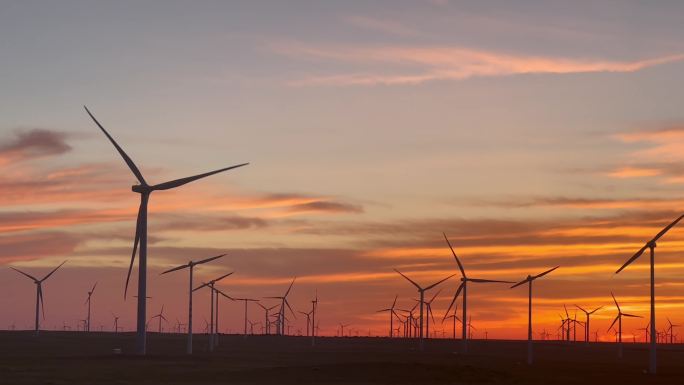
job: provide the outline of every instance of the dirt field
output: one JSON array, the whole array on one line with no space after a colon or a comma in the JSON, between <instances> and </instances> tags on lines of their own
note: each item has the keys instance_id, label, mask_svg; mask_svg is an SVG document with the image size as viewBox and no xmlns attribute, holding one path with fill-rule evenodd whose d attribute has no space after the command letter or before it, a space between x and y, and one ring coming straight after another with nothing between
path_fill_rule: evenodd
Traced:
<instances>
[{"instance_id":1,"label":"dirt field","mask_svg":"<svg viewBox=\"0 0 684 385\"><path fill-rule=\"evenodd\" d=\"M429 340L423 353L417 352L416 341L384 338L319 338L315 348L310 347L310 340L304 337L250 336L221 336L220 345L213 354L206 353L206 336L198 335L195 340L198 354L189 357L184 354L185 335L149 333L148 337L149 355L145 358L126 354L132 350L133 334L54 332L44 332L37 338L30 332L0 332L0 384L345 384L614 384L679 384L684 376L684 346L661 344L659 352L659 374L655 376L644 374L647 361L647 348L641 344L625 344L625 357L619 362L614 344L567 344L559 342L535 342L536 364L531 368L525 364L525 342L517 341L472 340L469 355L457 354L459 340ZM125 354L113 355L113 348L121 348Z\"/></svg>"}]
</instances>

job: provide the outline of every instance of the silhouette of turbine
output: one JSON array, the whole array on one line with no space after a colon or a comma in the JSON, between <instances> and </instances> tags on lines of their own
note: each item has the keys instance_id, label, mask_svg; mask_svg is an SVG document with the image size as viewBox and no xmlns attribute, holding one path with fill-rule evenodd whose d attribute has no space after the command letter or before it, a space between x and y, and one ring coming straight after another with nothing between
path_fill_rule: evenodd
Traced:
<instances>
[{"instance_id":1,"label":"silhouette of turbine","mask_svg":"<svg viewBox=\"0 0 684 385\"><path fill-rule=\"evenodd\" d=\"M45 276L40 280L31 275L24 272L16 268L10 266L10 268L27 277L33 280L36 287L36 296L35 319L35 335L38 336L40 327L39 314L42 309L43 319L45 319L44 307L43 302L43 298L42 283L46 280L59 268L67 262L64 261Z\"/></svg>"},{"instance_id":2,"label":"silhouette of turbine","mask_svg":"<svg viewBox=\"0 0 684 385\"><path fill-rule=\"evenodd\" d=\"M626 262L615 272L615 275L619 273L642 255L647 248L650 250L650 317L651 339L649 347L649 372L654 375L657 371L657 359L656 354L657 338L653 338L656 334L655 303L655 252L656 242L673 227L684 218L684 215L681 215L671 223L661 230L655 237L650 240Z\"/></svg>"},{"instance_id":3,"label":"silhouette of turbine","mask_svg":"<svg viewBox=\"0 0 684 385\"><path fill-rule=\"evenodd\" d=\"M146 354L146 296L147 256L147 211L150 194L155 191L172 189L209 176L229 170L247 165L248 163L239 164L205 173L178 179L154 185L149 185L144 178L140 170L113 138L104 128L88 109L85 105L84 107L87 113L116 149L140 184L132 186L132 191L140 194L141 201L137 217L135 235L132 254L127 276L124 297L126 298L128 285L136 254L138 244L140 244L138 271L139 275L138 280L137 326L136 343L136 353L142 355Z\"/></svg>"},{"instance_id":4,"label":"silhouette of turbine","mask_svg":"<svg viewBox=\"0 0 684 385\"><path fill-rule=\"evenodd\" d=\"M557 269L559 266L555 267L535 276L528 275L525 279L510 287L514 288L524 284L524 283L528 283L528 339L527 354L528 352L527 361L528 365L531 365L533 363L532 330L532 283L533 281L546 275Z\"/></svg>"},{"instance_id":5,"label":"silhouette of turbine","mask_svg":"<svg viewBox=\"0 0 684 385\"><path fill-rule=\"evenodd\" d=\"M227 254L223 254L217 256L204 259L196 262L194 261L190 261L186 264L164 271L160 275L166 274L175 271L184 269L189 267L189 296L188 327L188 336L186 353L191 355L193 351L192 342L193 335L192 328L192 310L193 288L193 276L194 266L212 261L221 258Z\"/></svg>"}]
</instances>

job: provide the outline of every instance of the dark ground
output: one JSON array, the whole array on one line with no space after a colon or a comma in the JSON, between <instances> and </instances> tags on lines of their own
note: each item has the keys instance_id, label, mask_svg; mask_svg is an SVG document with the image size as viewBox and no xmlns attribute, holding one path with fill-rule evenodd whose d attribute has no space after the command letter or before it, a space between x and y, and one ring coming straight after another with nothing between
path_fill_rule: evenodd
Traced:
<instances>
[{"instance_id":1,"label":"dark ground","mask_svg":"<svg viewBox=\"0 0 684 385\"><path fill-rule=\"evenodd\" d=\"M319 338L314 349L306 337L242 336L221 336L220 345L213 354L206 353L206 335L195 336L196 356L185 356L185 335L148 333L148 356L140 357L126 354L132 350L134 336L129 333L42 332L36 339L31 332L0 332L0 384L283 384L575 384L684 384L684 345L659 345L659 375L644 374L647 363L647 347L642 344L625 344L625 358L618 361L614 344L596 343L586 346L582 343L569 344L553 341L535 342L536 363L530 368L525 363L526 341L471 341L469 355L458 354L458 340L432 340L427 342L425 353L418 353L416 341L384 338ZM121 348L125 354L115 356L112 348Z\"/></svg>"}]
</instances>

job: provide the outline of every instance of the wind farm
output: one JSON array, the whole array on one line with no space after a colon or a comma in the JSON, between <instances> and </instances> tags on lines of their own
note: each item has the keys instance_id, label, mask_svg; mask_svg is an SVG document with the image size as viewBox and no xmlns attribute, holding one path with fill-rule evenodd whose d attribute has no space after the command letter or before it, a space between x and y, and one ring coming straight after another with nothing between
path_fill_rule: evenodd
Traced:
<instances>
[{"instance_id":1,"label":"wind farm","mask_svg":"<svg viewBox=\"0 0 684 385\"><path fill-rule=\"evenodd\" d=\"M444 0L349 2L208 1L82 2L10 1L0 7L2 66L0 100L0 384L208 385L219 384L678 384L684 376L684 111L684 2L571 2Z\"/></svg>"}]
</instances>

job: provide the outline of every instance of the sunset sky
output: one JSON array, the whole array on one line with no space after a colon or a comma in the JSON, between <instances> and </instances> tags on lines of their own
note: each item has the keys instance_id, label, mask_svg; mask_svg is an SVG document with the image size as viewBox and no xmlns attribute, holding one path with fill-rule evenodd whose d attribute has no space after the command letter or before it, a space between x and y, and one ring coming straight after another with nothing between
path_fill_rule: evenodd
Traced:
<instances>
[{"instance_id":1,"label":"sunset sky","mask_svg":"<svg viewBox=\"0 0 684 385\"><path fill-rule=\"evenodd\" d=\"M135 324L135 298L122 299L140 197L129 189L137 181L82 108L85 103L154 184L243 162L252 164L169 191L154 192L150 202L148 315L156 314L163 304L171 324L187 319L187 271L160 276L160 272L176 265L227 252L223 260L196 268L197 283L235 270L219 287L230 295L257 298L282 294L296 275L290 302L297 310L307 310L317 290L321 334L334 335L339 321L362 333L388 334L387 315L375 311L389 306L396 294L400 308L412 307L417 293L393 268L427 285L458 271L442 236L445 231L472 277L518 281L557 265L562 267L535 284L535 334L545 328L555 334L563 308L606 306L591 322L601 338L611 339L605 330L617 313L609 294L613 291L626 312L648 317L648 265L645 257L617 276L613 274L646 241L684 211L684 2L618 1L537 2L428 0L372 2L238 1L7 1L0 6L0 166L0 328L32 328L35 286L8 265L41 277L64 260L69 261L44 284L46 329L59 328L85 318L87 290L98 281L93 300L93 329L112 328L114 311L129 331ZM469 308L478 338L487 329L490 338L525 338L527 321L527 290L506 285L469 285ZM665 317L684 324L684 229L675 228L657 244L657 328L664 327ZM243 304L221 302L221 331L242 330ZM453 278L443 284L433 307L438 325L459 283ZM208 312L208 291L195 296L195 330L202 331ZM648 321L629 319L624 326L626 340ZM261 322L264 313L253 305L248 318ZM292 332L306 327L299 314Z\"/></svg>"}]
</instances>

